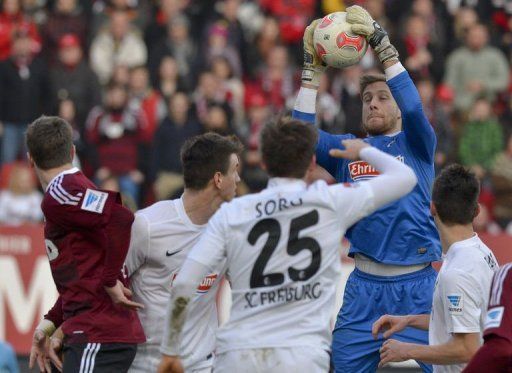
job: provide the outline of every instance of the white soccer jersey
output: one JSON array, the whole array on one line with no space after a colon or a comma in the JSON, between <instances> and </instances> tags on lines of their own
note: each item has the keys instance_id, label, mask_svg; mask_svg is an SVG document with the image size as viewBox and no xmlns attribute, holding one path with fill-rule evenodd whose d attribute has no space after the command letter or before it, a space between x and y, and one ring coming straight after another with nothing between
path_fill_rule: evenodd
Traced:
<instances>
[{"instance_id":1,"label":"white soccer jersey","mask_svg":"<svg viewBox=\"0 0 512 373\"><path fill-rule=\"evenodd\" d=\"M167 305L169 300L172 281L178 273L184 260L203 232L207 225L196 225L191 222L185 211L182 199L159 202L136 213L132 229L131 242L126 261L135 301L144 304L145 308L138 311L148 342L139 346L131 371L136 372L155 372L160 361L161 355L159 349L163 333L163 326ZM196 369L213 364L211 356L215 343L215 334L218 324L216 308L216 296L220 280L221 271L218 266L210 275L205 278L197 290L197 295L191 304L189 316L184 327L182 348L187 357L184 361L185 369Z\"/></svg>"},{"instance_id":2,"label":"white soccer jersey","mask_svg":"<svg viewBox=\"0 0 512 373\"><path fill-rule=\"evenodd\" d=\"M433 304L429 329L429 344L436 345L447 343L451 337L452 333L478 333L482 334L487 308L491 283L494 272L498 269L497 261L490 249L475 235L474 237L454 243L448 250L437 279L433 299ZM434 372L452 373L461 372L466 364L456 364L454 365L434 365Z\"/></svg>"},{"instance_id":3,"label":"white soccer jersey","mask_svg":"<svg viewBox=\"0 0 512 373\"><path fill-rule=\"evenodd\" d=\"M374 210L374 199L371 187L365 183L350 186L340 184L329 186L322 180L307 187L305 182L295 179L274 178L269 181L269 187L260 193L242 197L222 206L210 221L204 236L191 252L189 258L209 268L213 268L226 258L232 291L232 307L229 321L217 331L217 353L238 349L304 346L320 347L329 350L331 340L330 319L332 315L335 298L335 286L339 278L341 267L339 252L342 237L348 227Z\"/></svg>"}]
</instances>

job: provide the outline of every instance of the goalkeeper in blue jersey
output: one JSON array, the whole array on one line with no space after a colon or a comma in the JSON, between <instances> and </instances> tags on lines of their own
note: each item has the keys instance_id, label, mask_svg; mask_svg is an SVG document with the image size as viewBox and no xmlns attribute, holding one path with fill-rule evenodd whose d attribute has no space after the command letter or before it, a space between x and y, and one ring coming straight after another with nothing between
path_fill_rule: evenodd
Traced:
<instances>
[{"instance_id":1,"label":"goalkeeper in blue jersey","mask_svg":"<svg viewBox=\"0 0 512 373\"><path fill-rule=\"evenodd\" d=\"M365 75L361 77L362 121L364 129L368 134L366 141L375 147L400 159L414 170L419 183L411 193L399 200L386 206L354 225L346 234L351 244L350 255L354 257L356 268L349 278L346 286L342 308L339 313L333 335L332 358L336 372L375 372L380 359L379 350L384 340L374 340L371 334L372 323L384 314L430 314L436 273L430 263L441 259L441 251L438 234L429 211L434 171L435 134L423 111L419 95L406 70L399 61L396 49L392 46L386 33L362 7L352 6L347 9L347 21L352 24L352 32L365 36L383 65L386 75ZM315 100L320 78L325 69L313 48L313 31L318 21L314 21L306 30L304 36L304 63L302 82L293 113L294 118L315 123ZM352 134L332 135L319 130L319 139L316 150L317 162L340 182L355 182L373 177L378 173L374 168L362 161L340 160L329 156L330 149L342 148L341 140L353 138ZM408 328L394 337L403 341L428 344L428 333L416 329ZM424 371L432 371L431 366L420 363Z\"/></svg>"}]
</instances>

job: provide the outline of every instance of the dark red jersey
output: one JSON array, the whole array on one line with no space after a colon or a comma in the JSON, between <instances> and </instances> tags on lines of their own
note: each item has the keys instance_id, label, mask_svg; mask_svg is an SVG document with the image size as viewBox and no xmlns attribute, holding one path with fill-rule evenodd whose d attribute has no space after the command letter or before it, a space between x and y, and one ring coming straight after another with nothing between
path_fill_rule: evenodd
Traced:
<instances>
[{"instance_id":1,"label":"dark red jersey","mask_svg":"<svg viewBox=\"0 0 512 373\"><path fill-rule=\"evenodd\" d=\"M113 210L120 208L120 197L118 193L100 190L76 168L63 172L54 178L47 187L41 207L45 217L45 242L53 277L59 293L62 306L63 330L70 343L140 343L146 340L136 312L114 304L104 288L107 270L105 265L108 251L112 246L107 233L107 227Z\"/></svg>"},{"instance_id":2,"label":"dark red jersey","mask_svg":"<svg viewBox=\"0 0 512 373\"><path fill-rule=\"evenodd\" d=\"M484 327L485 328L484 337L486 339L493 335L501 337L507 340L512 344L512 263L508 263L499 269L499 271L495 273L492 284L490 294L488 309Z\"/></svg>"}]
</instances>

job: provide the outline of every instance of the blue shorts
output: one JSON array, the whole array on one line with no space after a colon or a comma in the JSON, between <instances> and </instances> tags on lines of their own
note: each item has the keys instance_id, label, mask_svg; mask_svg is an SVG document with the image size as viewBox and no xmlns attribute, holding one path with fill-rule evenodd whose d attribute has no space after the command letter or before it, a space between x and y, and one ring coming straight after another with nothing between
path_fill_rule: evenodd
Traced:
<instances>
[{"instance_id":1,"label":"blue shorts","mask_svg":"<svg viewBox=\"0 0 512 373\"><path fill-rule=\"evenodd\" d=\"M387 277L370 275L361 271L356 268L349 277L345 289L343 305L339 313L333 334L332 361L336 372L344 373L375 372L380 359L379 349L384 341L381 334L378 340L374 340L371 334L372 324L381 316L385 314L399 315L416 314L427 314L431 312L433 292L437 273L431 265L419 271L404 275ZM428 332L412 328L407 328L391 337L401 341L422 344L428 344ZM418 361L424 372L432 372L432 367Z\"/></svg>"}]
</instances>

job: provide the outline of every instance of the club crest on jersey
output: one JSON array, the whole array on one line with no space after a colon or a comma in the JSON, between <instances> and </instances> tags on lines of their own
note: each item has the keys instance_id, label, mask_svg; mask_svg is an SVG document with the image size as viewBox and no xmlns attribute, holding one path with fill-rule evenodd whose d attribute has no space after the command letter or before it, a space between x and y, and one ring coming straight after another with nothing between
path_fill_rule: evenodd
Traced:
<instances>
[{"instance_id":1,"label":"club crest on jersey","mask_svg":"<svg viewBox=\"0 0 512 373\"><path fill-rule=\"evenodd\" d=\"M348 167L349 173L353 181L368 179L372 178L380 174L376 169L365 161L360 160L360 161L349 162ZM395 157L404 164L404 160L405 162L403 155L399 155Z\"/></svg>"},{"instance_id":2,"label":"club crest on jersey","mask_svg":"<svg viewBox=\"0 0 512 373\"><path fill-rule=\"evenodd\" d=\"M495 328L500 326L504 312L504 308L505 307L501 306L499 307L495 307L488 310L485 321L484 328L484 329Z\"/></svg>"},{"instance_id":3,"label":"club crest on jersey","mask_svg":"<svg viewBox=\"0 0 512 373\"><path fill-rule=\"evenodd\" d=\"M463 311L463 294L449 294L448 296L447 294L448 304L448 311L453 315L462 315Z\"/></svg>"}]
</instances>

